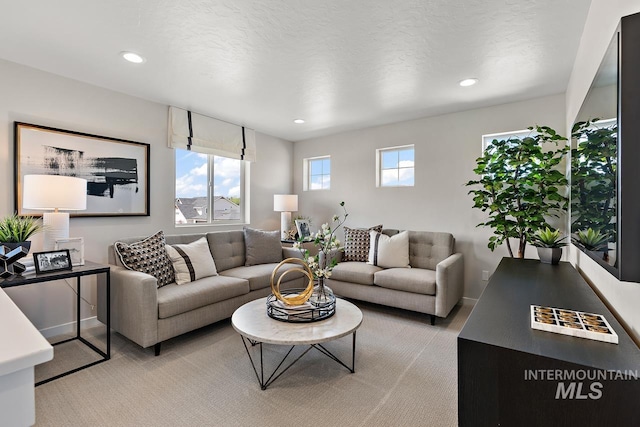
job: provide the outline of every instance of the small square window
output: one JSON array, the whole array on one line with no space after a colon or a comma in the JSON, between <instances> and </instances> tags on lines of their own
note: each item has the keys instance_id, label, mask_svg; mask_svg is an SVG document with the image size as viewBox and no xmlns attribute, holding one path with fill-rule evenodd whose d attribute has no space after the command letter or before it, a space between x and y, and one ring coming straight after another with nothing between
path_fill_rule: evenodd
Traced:
<instances>
[{"instance_id":1,"label":"small square window","mask_svg":"<svg viewBox=\"0 0 640 427\"><path fill-rule=\"evenodd\" d=\"M304 185L304 190L326 190L330 189L331 173L331 158L327 156L323 157L304 159L305 180Z\"/></svg>"},{"instance_id":2,"label":"small square window","mask_svg":"<svg viewBox=\"0 0 640 427\"><path fill-rule=\"evenodd\" d=\"M377 150L377 187L392 187L415 186L415 162L414 145L405 146L380 149Z\"/></svg>"}]
</instances>

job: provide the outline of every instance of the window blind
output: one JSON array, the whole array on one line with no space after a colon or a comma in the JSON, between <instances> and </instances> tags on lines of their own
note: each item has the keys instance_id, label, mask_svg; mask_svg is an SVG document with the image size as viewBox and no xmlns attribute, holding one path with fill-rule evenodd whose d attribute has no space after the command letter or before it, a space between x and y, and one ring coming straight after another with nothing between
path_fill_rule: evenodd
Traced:
<instances>
[{"instance_id":1,"label":"window blind","mask_svg":"<svg viewBox=\"0 0 640 427\"><path fill-rule=\"evenodd\" d=\"M171 106L169 108L168 144L170 148L179 148L205 154L217 155L241 160L256 161L256 154L255 131L244 127Z\"/></svg>"}]
</instances>

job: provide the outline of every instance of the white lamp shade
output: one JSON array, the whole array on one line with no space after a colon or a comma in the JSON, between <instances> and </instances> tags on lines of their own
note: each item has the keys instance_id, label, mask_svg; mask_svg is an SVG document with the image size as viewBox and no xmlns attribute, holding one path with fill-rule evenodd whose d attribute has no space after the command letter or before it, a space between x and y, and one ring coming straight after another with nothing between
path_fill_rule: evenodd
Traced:
<instances>
[{"instance_id":1,"label":"white lamp shade","mask_svg":"<svg viewBox=\"0 0 640 427\"><path fill-rule=\"evenodd\" d=\"M298 195L283 195L275 194L274 197L274 211L279 212L294 212L298 210Z\"/></svg>"},{"instance_id":2,"label":"white lamp shade","mask_svg":"<svg viewBox=\"0 0 640 427\"><path fill-rule=\"evenodd\" d=\"M27 209L48 210L60 209L63 210L82 210L86 209L87 195L87 180L80 178L55 175L25 175L23 185L23 208Z\"/></svg>"}]
</instances>

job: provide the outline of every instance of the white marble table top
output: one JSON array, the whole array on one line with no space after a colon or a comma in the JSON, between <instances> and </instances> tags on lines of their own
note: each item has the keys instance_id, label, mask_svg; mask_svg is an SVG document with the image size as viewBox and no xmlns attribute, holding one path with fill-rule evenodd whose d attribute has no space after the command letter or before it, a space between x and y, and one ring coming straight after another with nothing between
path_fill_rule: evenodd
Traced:
<instances>
[{"instance_id":1,"label":"white marble table top","mask_svg":"<svg viewBox=\"0 0 640 427\"><path fill-rule=\"evenodd\" d=\"M250 339L264 343L288 345L315 344L330 341L351 334L361 325L363 318L362 312L353 304L340 298L336 298L336 313L330 318L316 322L304 323L291 323L279 321L271 318L267 315L266 298L262 298L248 303L237 309L232 316L232 325L237 332Z\"/></svg>"},{"instance_id":2,"label":"white marble table top","mask_svg":"<svg viewBox=\"0 0 640 427\"><path fill-rule=\"evenodd\" d=\"M52 346L26 317L4 291L0 288L0 376L8 375L13 373L48 361L53 358L54 351Z\"/></svg>"}]
</instances>

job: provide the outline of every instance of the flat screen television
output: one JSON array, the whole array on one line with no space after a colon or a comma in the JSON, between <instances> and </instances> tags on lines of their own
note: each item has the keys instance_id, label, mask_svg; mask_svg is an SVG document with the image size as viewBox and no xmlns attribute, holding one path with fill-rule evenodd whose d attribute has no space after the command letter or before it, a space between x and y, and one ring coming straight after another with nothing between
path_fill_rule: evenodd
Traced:
<instances>
[{"instance_id":1,"label":"flat screen television","mask_svg":"<svg viewBox=\"0 0 640 427\"><path fill-rule=\"evenodd\" d=\"M574 124L572 139L571 164L571 229L572 243L621 281L640 282L640 43L640 14L634 14L623 18L610 44Z\"/></svg>"}]
</instances>

